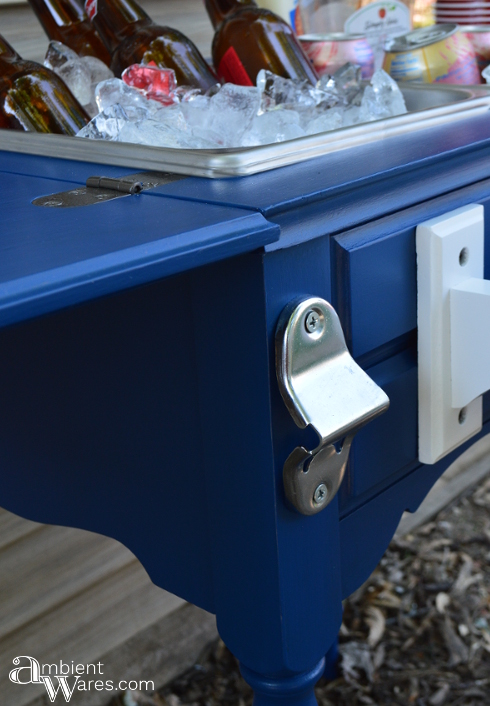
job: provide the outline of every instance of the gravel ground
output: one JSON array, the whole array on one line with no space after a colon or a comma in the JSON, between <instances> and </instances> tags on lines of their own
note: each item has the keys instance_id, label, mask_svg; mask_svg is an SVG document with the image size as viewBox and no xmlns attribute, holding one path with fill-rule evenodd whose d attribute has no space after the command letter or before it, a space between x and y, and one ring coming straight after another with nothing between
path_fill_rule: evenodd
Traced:
<instances>
[{"instance_id":1,"label":"gravel ground","mask_svg":"<svg viewBox=\"0 0 490 706\"><path fill-rule=\"evenodd\" d=\"M394 540L370 580L346 601L340 639L339 677L334 681L322 681L317 685L316 692L320 706L400 705L429 706L481 706L490 704L490 478L476 488L472 488L446 508L433 520L405 537ZM110 706L251 706L253 693L240 676L236 661L221 641L209 646L195 666L157 693L150 696L132 693L112 701Z\"/></svg>"}]
</instances>

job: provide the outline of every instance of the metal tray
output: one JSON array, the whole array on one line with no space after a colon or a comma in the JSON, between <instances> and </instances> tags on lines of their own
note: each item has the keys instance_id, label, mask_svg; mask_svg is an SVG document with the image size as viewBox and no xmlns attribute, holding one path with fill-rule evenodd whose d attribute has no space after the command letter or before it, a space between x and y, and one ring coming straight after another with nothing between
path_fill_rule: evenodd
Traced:
<instances>
[{"instance_id":1,"label":"metal tray","mask_svg":"<svg viewBox=\"0 0 490 706\"><path fill-rule=\"evenodd\" d=\"M296 163L345 149L381 140L386 137L406 134L415 130L435 127L484 113L490 108L490 86L460 86L412 84L401 86L409 113L404 115L300 138L286 142L250 148L203 150L172 149L115 142L97 141L50 134L26 133L13 130L0 130L0 150L89 162L194 176L217 178L249 175Z\"/></svg>"}]
</instances>

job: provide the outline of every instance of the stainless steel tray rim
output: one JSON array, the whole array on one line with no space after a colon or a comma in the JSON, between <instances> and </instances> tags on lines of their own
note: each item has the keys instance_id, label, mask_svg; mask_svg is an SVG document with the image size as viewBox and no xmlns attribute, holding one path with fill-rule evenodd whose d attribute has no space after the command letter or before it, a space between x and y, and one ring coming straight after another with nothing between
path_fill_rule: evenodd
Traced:
<instances>
[{"instance_id":1,"label":"stainless steel tray rim","mask_svg":"<svg viewBox=\"0 0 490 706\"><path fill-rule=\"evenodd\" d=\"M294 139L286 142L250 147L196 150L156 147L128 143L94 140L50 134L28 133L0 129L0 150L125 167L135 167L147 170L164 171L187 175L217 178L249 175L292 164L383 139L389 136L401 135L413 130L434 127L488 111L490 107L490 86L432 86L428 90L427 84L409 84L404 90L454 95L459 100L434 107L417 110L397 116Z\"/></svg>"}]
</instances>

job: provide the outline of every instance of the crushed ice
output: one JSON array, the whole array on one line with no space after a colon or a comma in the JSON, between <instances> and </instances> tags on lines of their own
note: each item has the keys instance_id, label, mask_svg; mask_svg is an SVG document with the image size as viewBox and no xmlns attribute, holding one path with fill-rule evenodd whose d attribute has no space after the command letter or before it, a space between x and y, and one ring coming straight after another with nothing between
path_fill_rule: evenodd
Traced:
<instances>
[{"instance_id":1,"label":"crushed ice","mask_svg":"<svg viewBox=\"0 0 490 706\"><path fill-rule=\"evenodd\" d=\"M324 74L315 87L307 82L295 82L262 70L258 75L256 88L226 84L203 95L194 89L177 87L172 71L140 65L129 66L122 79L110 78L99 83L95 91L95 100L99 113L77 135L81 137L176 148L207 149L257 146L279 142L407 113L403 96L394 80L381 69L375 72L368 86L361 85L360 67L347 63L331 76Z\"/></svg>"},{"instance_id":2,"label":"crushed ice","mask_svg":"<svg viewBox=\"0 0 490 706\"><path fill-rule=\"evenodd\" d=\"M73 94L91 117L97 115L99 111L95 102L95 91L98 84L112 77L113 73L103 62L95 57L89 56L80 57L71 49L59 42L50 41L44 62L47 68L51 69L61 77Z\"/></svg>"}]
</instances>

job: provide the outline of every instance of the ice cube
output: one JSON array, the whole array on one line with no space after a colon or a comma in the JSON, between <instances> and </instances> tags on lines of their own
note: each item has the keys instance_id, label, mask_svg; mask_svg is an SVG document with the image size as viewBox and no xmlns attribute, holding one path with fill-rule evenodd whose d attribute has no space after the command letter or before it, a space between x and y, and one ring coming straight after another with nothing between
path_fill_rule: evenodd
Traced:
<instances>
[{"instance_id":1,"label":"ice cube","mask_svg":"<svg viewBox=\"0 0 490 706\"><path fill-rule=\"evenodd\" d=\"M211 98L203 95L198 95L191 101L181 103L180 108L191 131L196 140L201 140L214 147L223 147L223 137L219 129L219 123L214 127L210 105Z\"/></svg>"},{"instance_id":2,"label":"ice cube","mask_svg":"<svg viewBox=\"0 0 490 706\"><path fill-rule=\"evenodd\" d=\"M320 79L316 87L327 94L337 96L338 102L344 105L360 104L361 92L361 68L354 64L348 62L337 70L333 75L324 74Z\"/></svg>"},{"instance_id":3,"label":"ice cube","mask_svg":"<svg viewBox=\"0 0 490 706\"><path fill-rule=\"evenodd\" d=\"M102 61L95 57L89 56L84 56L79 59L82 66L89 71L91 80L90 89L90 102L83 105L91 117L95 116L99 111L96 101L95 96L96 89L98 84L103 81L113 77L113 73Z\"/></svg>"},{"instance_id":4,"label":"ice cube","mask_svg":"<svg viewBox=\"0 0 490 706\"><path fill-rule=\"evenodd\" d=\"M98 84L96 89L95 96L97 105L100 111L103 111L116 103L123 106L130 120L139 120L145 117L149 117L161 109L161 104L147 98L137 89L129 86L120 79L112 78Z\"/></svg>"},{"instance_id":5,"label":"ice cube","mask_svg":"<svg viewBox=\"0 0 490 706\"><path fill-rule=\"evenodd\" d=\"M188 102L194 100L196 97L201 95L201 89L195 88L188 86L177 86L171 95L175 103L176 102Z\"/></svg>"},{"instance_id":6,"label":"ice cube","mask_svg":"<svg viewBox=\"0 0 490 706\"><path fill-rule=\"evenodd\" d=\"M48 47L44 61L44 65L49 69L56 70L68 61L78 59L78 55L72 49L57 41L50 41Z\"/></svg>"},{"instance_id":7,"label":"ice cube","mask_svg":"<svg viewBox=\"0 0 490 706\"><path fill-rule=\"evenodd\" d=\"M379 69L374 73L369 86L365 89L361 104L360 113L360 118L361 122L373 121L406 113L407 111L403 96L397 84L383 69Z\"/></svg>"},{"instance_id":8,"label":"ice cube","mask_svg":"<svg viewBox=\"0 0 490 706\"><path fill-rule=\"evenodd\" d=\"M306 134L310 135L333 130L340 128L343 124L343 110L336 108L331 108L309 122L306 127Z\"/></svg>"},{"instance_id":9,"label":"ice cube","mask_svg":"<svg viewBox=\"0 0 490 706\"><path fill-rule=\"evenodd\" d=\"M91 73L89 69L77 56L75 59L70 59L56 69L56 72L64 82L82 106L89 105L92 101L92 86Z\"/></svg>"},{"instance_id":10,"label":"ice cube","mask_svg":"<svg viewBox=\"0 0 490 706\"><path fill-rule=\"evenodd\" d=\"M124 125L119 134L118 141L129 142L157 147L193 149L209 147L210 145L204 141L194 136L189 132L179 130L177 126L167 122L158 121L152 118L150 118L137 122L129 122Z\"/></svg>"},{"instance_id":11,"label":"ice cube","mask_svg":"<svg viewBox=\"0 0 490 706\"><path fill-rule=\"evenodd\" d=\"M256 84L261 94L261 110L264 112L279 106L291 107L296 110L307 109L316 107L321 101L323 97L309 81L294 81L274 74L266 70L261 70L257 76Z\"/></svg>"},{"instance_id":12,"label":"ice cube","mask_svg":"<svg viewBox=\"0 0 490 706\"><path fill-rule=\"evenodd\" d=\"M152 115L141 120L125 122L116 139L122 141L158 147L177 148L208 148L216 145L198 136L194 135L179 105L175 105L162 108Z\"/></svg>"},{"instance_id":13,"label":"ice cube","mask_svg":"<svg viewBox=\"0 0 490 706\"><path fill-rule=\"evenodd\" d=\"M126 84L139 90L147 97L167 105L174 102L172 95L177 86L175 72L171 69L163 69L151 64L146 65L134 64L123 70L122 79Z\"/></svg>"},{"instance_id":14,"label":"ice cube","mask_svg":"<svg viewBox=\"0 0 490 706\"><path fill-rule=\"evenodd\" d=\"M90 73L91 81L94 86L103 81L112 78L114 75L111 69L103 62L97 58L92 56L84 56L79 58L81 62Z\"/></svg>"},{"instance_id":15,"label":"ice cube","mask_svg":"<svg viewBox=\"0 0 490 706\"><path fill-rule=\"evenodd\" d=\"M225 84L213 97L203 96L197 96L191 102L180 104L195 137L222 147L230 147L240 145L244 135L251 125L254 118L258 112L260 104L260 94L258 88L240 86L232 84Z\"/></svg>"},{"instance_id":16,"label":"ice cube","mask_svg":"<svg viewBox=\"0 0 490 706\"><path fill-rule=\"evenodd\" d=\"M304 136L305 132L300 125L300 116L298 112L286 109L275 109L262 114L255 117L250 130L244 136L242 140L242 146L252 146L269 144L281 142Z\"/></svg>"},{"instance_id":17,"label":"ice cube","mask_svg":"<svg viewBox=\"0 0 490 706\"><path fill-rule=\"evenodd\" d=\"M91 139L117 141L120 133L123 128L128 122L128 117L123 107L118 104L109 107L97 115L83 128L78 132L77 137L87 138Z\"/></svg>"},{"instance_id":18,"label":"ice cube","mask_svg":"<svg viewBox=\"0 0 490 706\"><path fill-rule=\"evenodd\" d=\"M180 107L185 117L187 122L191 127L198 126L202 123L202 117L205 112L209 110L210 102L211 98L207 96L197 95L192 101L183 103Z\"/></svg>"},{"instance_id":19,"label":"ice cube","mask_svg":"<svg viewBox=\"0 0 490 706\"><path fill-rule=\"evenodd\" d=\"M257 115L260 103L260 95L258 89L254 87L249 87L230 84L225 84L216 94L211 97L207 108L214 113L214 119L226 129L228 121L236 120L235 129L240 130L244 129L252 123L254 117Z\"/></svg>"},{"instance_id":20,"label":"ice cube","mask_svg":"<svg viewBox=\"0 0 490 706\"><path fill-rule=\"evenodd\" d=\"M112 71L101 61L95 57L89 56L79 57L73 50L58 42L52 41L49 45L44 64L56 72L62 79L77 99L92 117L99 112L95 100L95 89L98 82L113 76Z\"/></svg>"},{"instance_id":21,"label":"ice cube","mask_svg":"<svg viewBox=\"0 0 490 706\"><path fill-rule=\"evenodd\" d=\"M354 106L349 106L343 109L342 116L342 126L346 127L358 124L361 120L360 113L360 107L356 105L352 105Z\"/></svg>"},{"instance_id":22,"label":"ice cube","mask_svg":"<svg viewBox=\"0 0 490 706\"><path fill-rule=\"evenodd\" d=\"M151 118L162 125L166 125L182 134L186 133L190 135L191 133L191 129L187 122L184 114L179 105L174 104L171 106L161 108L150 116Z\"/></svg>"},{"instance_id":23,"label":"ice cube","mask_svg":"<svg viewBox=\"0 0 490 706\"><path fill-rule=\"evenodd\" d=\"M128 142L147 145L162 147L181 148L185 146L182 141L178 132L167 125L158 122L150 118L135 122L129 122L123 126L119 136L118 141Z\"/></svg>"}]
</instances>

